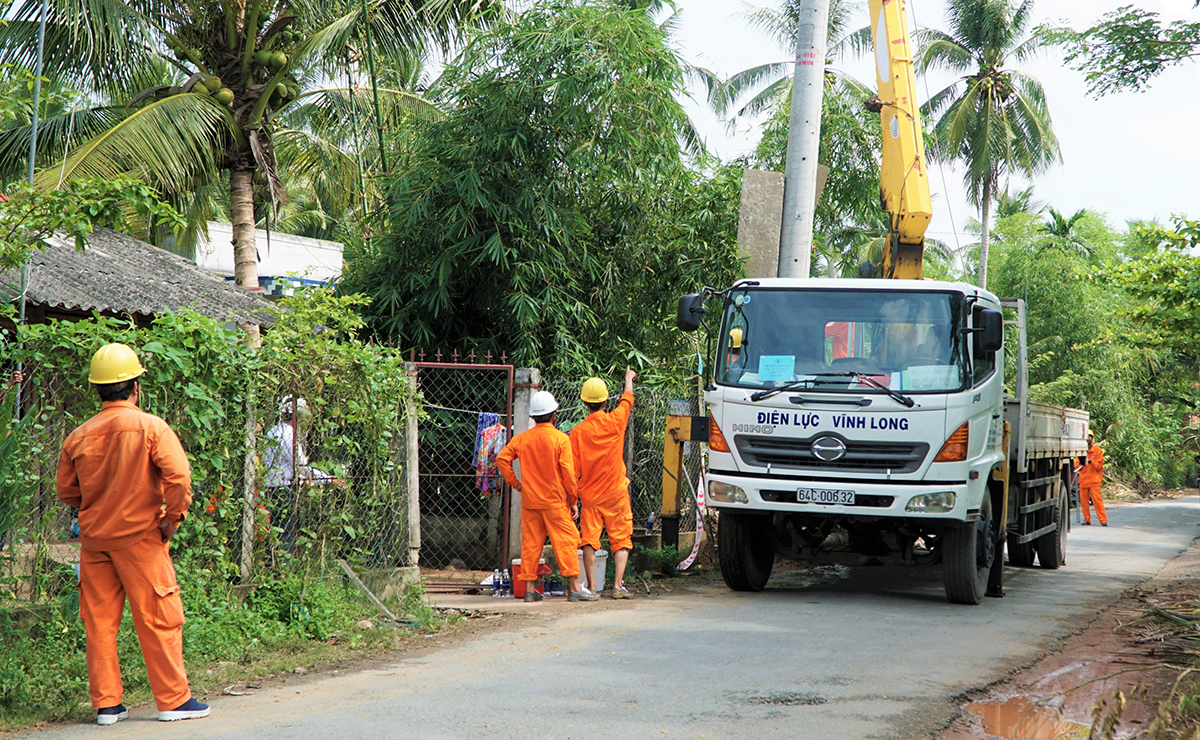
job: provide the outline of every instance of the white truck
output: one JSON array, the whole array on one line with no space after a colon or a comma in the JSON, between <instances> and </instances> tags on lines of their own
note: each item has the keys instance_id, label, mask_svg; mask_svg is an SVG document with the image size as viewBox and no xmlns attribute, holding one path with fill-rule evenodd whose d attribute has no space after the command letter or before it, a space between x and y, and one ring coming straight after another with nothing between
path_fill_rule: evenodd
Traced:
<instances>
[{"instance_id":1,"label":"white truck","mask_svg":"<svg viewBox=\"0 0 1200 740\"><path fill-rule=\"evenodd\" d=\"M968 284L918 280L764 278L739 281L723 292L710 289L680 298L676 324L685 332L703 325L705 300L721 301L715 358L705 397L709 413L707 503L718 511L718 552L723 579L733 590L756 591L765 587L776 557L829 562L941 565L949 601L977 605L985 595L1003 596L1003 551L1007 544L1010 564L1056 569L1065 563L1068 511L1075 459L1086 454L1088 413L1030 401L1027 397L1024 306ZM1017 330L1010 343L1018 353L1006 365L1016 369L1013 398L1005 398L1005 324Z\"/></svg>"}]
</instances>

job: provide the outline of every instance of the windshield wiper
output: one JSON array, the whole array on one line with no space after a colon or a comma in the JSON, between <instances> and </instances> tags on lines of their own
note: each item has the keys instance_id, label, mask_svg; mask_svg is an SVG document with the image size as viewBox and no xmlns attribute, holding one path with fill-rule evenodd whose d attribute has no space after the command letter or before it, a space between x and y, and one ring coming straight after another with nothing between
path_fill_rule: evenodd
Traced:
<instances>
[{"instance_id":1,"label":"windshield wiper","mask_svg":"<svg viewBox=\"0 0 1200 740\"><path fill-rule=\"evenodd\" d=\"M774 388L758 391L750 395L750 400L754 402L760 401L780 393L796 390L807 387L812 384L813 379L808 378L789 382Z\"/></svg>"},{"instance_id":2,"label":"windshield wiper","mask_svg":"<svg viewBox=\"0 0 1200 740\"><path fill-rule=\"evenodd\" d=\"M829 376L850 377L864 381L872 387L881 390L887 395L894 400L908 408L912 408L917 404L913 399L898 392L881 383L873 376L866 373L855 371L846 371L844 372L818 373L819 376Z\"/></svg>"}]
</instances>

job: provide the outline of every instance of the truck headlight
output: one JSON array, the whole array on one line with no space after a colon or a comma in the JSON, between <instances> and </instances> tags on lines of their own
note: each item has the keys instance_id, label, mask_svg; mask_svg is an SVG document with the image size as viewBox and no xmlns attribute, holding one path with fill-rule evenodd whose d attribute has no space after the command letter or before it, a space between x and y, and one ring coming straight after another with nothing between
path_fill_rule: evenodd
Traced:
<instances>
[{"instance_id":1,"label":"truck headlight","mask_svg":"<svg viewBox=\"0 0 1200 740\"><path fill-rule=\"evenodd\" d=\"M956 493L947 491L914 496L906 506L906 512L921 513L946 513L952 511L956 502Z\"/></svg>"},{"instance_id":2,"label":"truck headlight","mask_svg":"<svg viewBox=\"0 0 1200 740\"><path fill-rule=\"evenodd\" d=\"M744 504L748 502L748 498L744 490L736 486L716 481L708 481L708 493L710 500L723 503L731 503Z\"/></svg>"}]
</instances>

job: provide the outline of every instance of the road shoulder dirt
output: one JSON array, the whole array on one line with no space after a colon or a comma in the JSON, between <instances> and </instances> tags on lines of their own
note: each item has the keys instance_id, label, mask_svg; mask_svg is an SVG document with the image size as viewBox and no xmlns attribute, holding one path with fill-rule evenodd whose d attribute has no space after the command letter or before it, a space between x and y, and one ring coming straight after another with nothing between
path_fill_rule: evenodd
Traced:
<instances>
[{"instance_id":1,"label":"road shoulder dirt","mask_svg":"<svg viewBox=\"0 0 1200 740\"><path fill-rule=\"evenodd\" d=\"M959 696L959 712L949 727L932 736L940 740L965 740L982 737L1053 738L1088 737L1089 729L1107 722L1114 734L1095 737L1134 737L1147 733L1163 700L1170 697L1182 672L1192 663L1170 638L1179 636L1153 617L1157 608L1186 606L1189 611L1200 608L1200 542L1194 542L1187 550L1165 565L1154 577L1125 593L1118 601L1089 620L1079 631L1063 639L1058 648L1033 664L988 687ZM1171 732L1183 730L1178 719L1171 723Z\"/></svg>"}]
</instances>

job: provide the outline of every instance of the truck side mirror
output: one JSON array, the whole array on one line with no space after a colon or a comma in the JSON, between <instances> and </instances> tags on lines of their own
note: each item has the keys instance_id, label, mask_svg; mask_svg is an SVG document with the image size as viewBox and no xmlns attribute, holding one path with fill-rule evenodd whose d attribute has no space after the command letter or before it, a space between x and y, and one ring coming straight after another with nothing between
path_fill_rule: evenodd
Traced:
<instances>
[{"instance_id":1,"label":"truck side mirror","mask_svg":"<svg viewBox=\"0 0 1200 740\"><path fill-rule=\"evenodd\" d=\"M679 299L676 320L676 327L682 331L689 332L697 331L700 327L704 311L702 294L686 294Z\"/></svg>"},{"instance_id":2,"label":"truck side mirror","mask_svg":"<svg viewBox=\"0 0 1200 740\"><path fill-rule=\"evenodd\" d=\"M981 330L977 338L977 350L984 353L996 352L1002 348L1004 343L1003 314L999 311L991 309L983 309L978 315L979 324L976 328Z\"/></svg>"}]
</instances>

